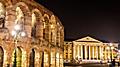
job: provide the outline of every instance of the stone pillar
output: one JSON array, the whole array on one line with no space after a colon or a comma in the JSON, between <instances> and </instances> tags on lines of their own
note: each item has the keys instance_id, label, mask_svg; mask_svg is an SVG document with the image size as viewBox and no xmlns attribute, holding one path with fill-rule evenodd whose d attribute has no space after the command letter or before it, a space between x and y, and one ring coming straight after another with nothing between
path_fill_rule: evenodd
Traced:
<instances>
[{"instance_id":1,"label":"stone pillar","mask_svg":"<svg viewBox=\"0 0 120 67\"><path fill-rule=\"evenodd\" d=\"M36 52L35 55L35 67L40 67L40 56L39 52Z\"/></svg>"},{"instance_id":2,"label":"stone pillar","mask_svg":"<svg viewBox=\"0 0 120 67\"><path fill-rule=\"evenodd\" d=\"M113 52L113 48L112 51L112 59L114 59L113 54L114 56Z\"/></svg>"},{"instance_id":3,"label":"stone pillar","mask_svg":"<svg viewBox=\"0 0 120 67\"><path fill-rule=\"evenodd\" d=\"M100 61L102 59L102 55L103 55L101 46L99 46L99 53Z\"/></svg>"},{"instance_id":4,"label":"stone pillar","mask_svg":"<svg viewBox=\"0 0 120 67\"><path fill-rule=\"evenodd\" d=\"M83 45L81 45L81 59L83 59Z\"/></svg>"},{"instance_id":5,"label":"stone pillar","mask_svg":"<svg viewBox=\"0 0 120 67\"><path fill-rule=\"evenodd\" d=\"M80 51L79 49L79 45L77 45L78 47L77 46L78 51L77 49L78 53L77 51L78 55L77 53L78 59L80 55L79 52L80 54L79 50Z\"/></svg>"},{"instance_id":6,"label":"stone pillar","mask_svg":"<svg viewBox=\"0 0 120 67\"><path fill-rule=\"evenodd\" d=\"M107 55L106 46L104 46L105 50L104 51L104 59L108 60L107 59L107 57L106 53Z\"/></svg>"},{"instance_id":7,"label":"stone pillar","mask_svg":"<svg viewBox=\"0 0 120 67\"><path fill-rule=\"evenodd\" d=\"M3 53L6 53L4 54L4 58L3 67L12 67L12 56L11 52L8 51Z\"/></svg>"},{"instance_id":8,"label":"stone pillar","mask_svg":"<svg viewBox=\"0 0 120 67\"><path fill-rule=\"evenodd\" d=\"M75 45L73 45L73 58L74 60L76 55L75 54Z\"/></svg>"},{"instance_id":9,"label":"stone pillar","mask_svg":"<svg viewBox=\"0 0 120 67\"><path fill-rule=\"evenodd\" d=\"M26 61L27 59L26 63L26 67L29 67L30 63L30 51L29 51L27 52L26 53Z\"/></svg>"},{"instance_id":10,"label":"stone pillar","mask_svg":"<svg viewBox=\"0 0 120 67\"><path fill-rule=\"evenodd\" d=\"M85 47L85 58L87 61L87 46L85 45L84 49Z\"/></svg>"},{"instance_id":11,"label":"stone pillar","mask_svg":"<svg viewBox=\"0 0 120 67\"><path fill-rule=\"evenodd\" d=\"M94 60L94 46L92 46L93 50L92 48L93 55L92 53L92 57Z\"/></svg>"},{"instance_id":12,"label":"stone pillar","mask_svg":"<svg viewBox=\"0 0 120 67\"><path fill-rule=\"evenodd\" d=\"M101 46L101 55L102 53L101 59L104 59L104 53L103 55L104 51L103 53L104 48L105 47Z\"/></svg>"},{"instance_id":13,"label":"stone pillar","mask_svg":"<svg viewBox=\"0 0 120 67\"><path fill-rule=\"evenodd\" d=\"M48 66L46 67L50 67L50 52L47 52L48 56Z\"/></svg>"},{"instance_id":14,"label":"stone pillar","mask_svg":"<svg viewBox=\"0 0 120 67\"><path fill-rule=\"evenodd\" d=\"M111 59L110 54L111 52L109 47L108 51L108 55L109 59Z\"/></svg>"},{"instance_id":15,"label":"stone pillar","mask_svg":"<svg viewBox=\"0 0 120 67\"><path fill-rule=\"evenodd\" d=\"M98 48L99 47L95 46L96 48L96 52L95 50L96 54L96 58L98 61Z\"/></svg>"},{"instance_id":16,"label":"stone pillar","mask_svg":"<svg viewBox=\"0 0 120 67\"><path fill-rule=\"evenodd\" d=\"M90 52L91 46L89 46L89 60L91 60L91 50Z\"/></svg>"}]
</instances>

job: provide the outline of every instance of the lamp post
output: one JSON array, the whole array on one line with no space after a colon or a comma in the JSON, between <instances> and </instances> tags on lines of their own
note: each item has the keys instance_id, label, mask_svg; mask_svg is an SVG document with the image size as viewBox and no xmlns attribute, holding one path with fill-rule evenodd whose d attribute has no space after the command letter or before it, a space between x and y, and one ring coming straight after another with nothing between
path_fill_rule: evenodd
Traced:
<instances>
[{"instance_id":1,"label":"lamp post","mask_svg":"<svg viewBox=\"0 0 120 67\"><path fill-rule=\"evenodd\" d=\"M16 54L16 50L17 46L18 38L23 37L27 34L25 33L23 27L22 29L22 25L18 24L17 23L14 27L14 28L11 34L13 37L14 42L15 46L15 51L14 55L15 53L14 59L14 63L13 67L16 67L17 61L16 56L17 58Z\"/></svg>"}]
</instances>

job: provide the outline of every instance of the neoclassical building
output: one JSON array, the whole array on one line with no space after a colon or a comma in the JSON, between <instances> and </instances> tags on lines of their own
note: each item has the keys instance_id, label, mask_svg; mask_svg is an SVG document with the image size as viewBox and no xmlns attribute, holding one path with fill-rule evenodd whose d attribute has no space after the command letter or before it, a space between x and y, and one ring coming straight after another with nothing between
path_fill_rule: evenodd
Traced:
<instances>
[{"instance_id":1,"label":"neoclassical building","mask_svg":"<svg viewBox=\"0 0 120 67\"><path fill-rule=\"evenodd\" d=\"M100 62L101 60L107 62L107 61L111 61L111 59L113 59L117 58L118 44L119 43L110 43L103 41L103 42L89 36L87 36L80 39L74 40L66 40L64 43L64 60L65 64L67 61L67 63L72 62L78 62L80 61L84 63L89 62L87 63L91 62L89 63L94 62Z\"/></svg>"},{"instance_id":2,"label":"neoclassical building","mask_svg":"<svg viewBox=\"0 0 120 67\"><path fill-rule=\"evenodd\" d=\"M63 55L64 37L64 28L57 16L56 16L50 11L43 6L37 3L33 0L0 0L0 67L63 67Z\"/></svg>"}]
</instances>

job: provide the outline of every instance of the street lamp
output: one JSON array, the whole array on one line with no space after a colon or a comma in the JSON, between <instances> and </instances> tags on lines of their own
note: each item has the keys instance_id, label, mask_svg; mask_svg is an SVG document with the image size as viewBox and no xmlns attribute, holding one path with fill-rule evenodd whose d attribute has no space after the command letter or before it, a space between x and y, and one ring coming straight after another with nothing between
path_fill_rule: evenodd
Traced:
<instances>
[{"instance_id":1,"label":"street lamp","mask_svg":"<svg viewBox=\"0 0 120 67\"><path fill-rule=\"evenodd\" d=\"M14 62L14 66L12 67L16 67L16 60L17 62L16 57L17 57L16 54L17 42L19 37L23 37L26 36L26 32L25 34L24 30L20 24L16 24L14 27L13 32L12 30L11 34L13 37L14 42L15 46L15 53Z\"/></svg>"}]
</instances>

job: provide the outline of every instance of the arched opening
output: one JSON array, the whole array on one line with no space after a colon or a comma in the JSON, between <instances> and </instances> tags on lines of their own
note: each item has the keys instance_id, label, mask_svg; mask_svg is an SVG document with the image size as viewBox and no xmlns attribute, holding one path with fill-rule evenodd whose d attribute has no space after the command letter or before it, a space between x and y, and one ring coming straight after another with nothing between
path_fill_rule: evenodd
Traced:
<instances>
[{"instance_id":1,"label":"arched opening","mask_svg":"<svg viewBox=\"0 0 120 67\"><path fill-rule=\"evenodd\" d=\"M54 15L52 15L50 20L51 24L50 22L51 26L50 24L50 31L51 29L50 34L50 42L55 45L56 43L55 39L56 41L56 20Z\"/></svg>"},{"instance_id":2,"label":"arched opening","mask_svg":"<svg viewBox=\"0 0 120 67\"><path fill-rule=\"evenodd\" d=\"M51 67L55 67L55 55L56 51L51 49L51 62L50 60Z\"/></svg>"},{"instance_id":3,"label":"arched opening","mask_svg":"<svg viewBox=\"0 0 120 67\"><path fill-rule=\"evenodd\" d=\"M63 67L63 62L64 64L63 59L63 54L61 52L60 57L60 67Z\"/></svg>"},{"instance_id":4,"label":"arched opening","mask_svg":"<svg viewBox=\"0 0 120 67\"><path fill-rule=\"evenodd\" d=\"M21 51L20 47L19 47L15 48L15 49L13 53L13 58L12 59L13 63L13 67L22 67L22 49Z\"/></svg>"},{"instance_id":5,"label":"arched opening","mask_svg":"<svg viewBox=\"0 0 120 67\"><path fill-rule=\"evenodd\" d=\"M60 45L60 36L61 38L60 33L60 25L61 24L57 23L57 43L56 43L59 47Z\"/></svg>"},{"instance_id":6,"label":"arched opening","mask_svg":"<svg viewBox=\"0 0 120 67\"><path fill-rule=\"evenodd\" d=\"M59 52L57 52L56 55L56 67L59 67L59 59L60 55L59 57Z\"/></svg>"},{"instance_id":7,"label":"arched opening","mask_svg":"<svg viewBox=\"0 0 120 67\"><path fill-rule=\"evenodd\" d=\"M42 36L42 24L41 20L42 16L41 12L37 9L34 9L32 12L32 23L31 27L32 25L31 36L37 38L38 38ZM37 31L37 32L36 33L36 31Z\"/></svg>"},{"instance_id":8,"label":"arched opening","mask_svg":"<svg viewBox=\"0 0 120 67\"><path fill-rule=\"evenodd\" d=\"M23 27L24 23L24 15L20 7L16 7L16 15L15 26L17 24L21 26L19 27Z\"/></svg>"},{"instance_id":9,"label":"arched opening","mask_svg":"<svg viewBox=\"0 0 120 67\"><path fill-rule=\"evenodd\" d=\"M35 67L35 50L33 48L30 54L30 59L29 64L30 62L29 67Z\"/></svg>"},{"instance_id":10,"label":"arched opening","mask_svg":"<svg viewBox=\"0 0 120 67\"><path fill-rule=\"evenodd\" d=\"M32 13L32 28L31 35L32 37L36 37L36 17L34 13Z\"/></svg>"},{"instance_id":11,"label":"arched opening","mask_svg":"<svg viewBox=\"0 0 120 67\"><path fill-rule=\"evenodd\" d=\"M3 4L1 2L0 4L0 23L1 27L0 28L5 28L5 8Z\"/></svg>"},{"instance_id":12,"label":"arched opening","mask_svg":"<svg viewBox=\"0 0 120 67\"><path fill-rule=\"evenodd\" d=\"M43 25L43 39L47 40L48 42L49 40L49 25L50 27L49 22L49 17L46 13L44 16Z\"/></svg>"},{"instance_id":13,"label":"arched opening","mask_svg":"<svg viewBox=\"0 0 120 67\"><path fill-rule=\"evenodd\" d=\"M3 67L4 56L4 52L1 46L0 49L0 67Z\"/></svg>"},{"instance_id":14,"label":"arched opening","mask_svg":"<svg viewBox=\"0 0 120 67\"><path fill-rule=\"evenodd\" d=\"M49 67L49 55L47 51L44 51L44 60L43 64L44 62L44 67Z\"/></svg>"}]
</instances>

